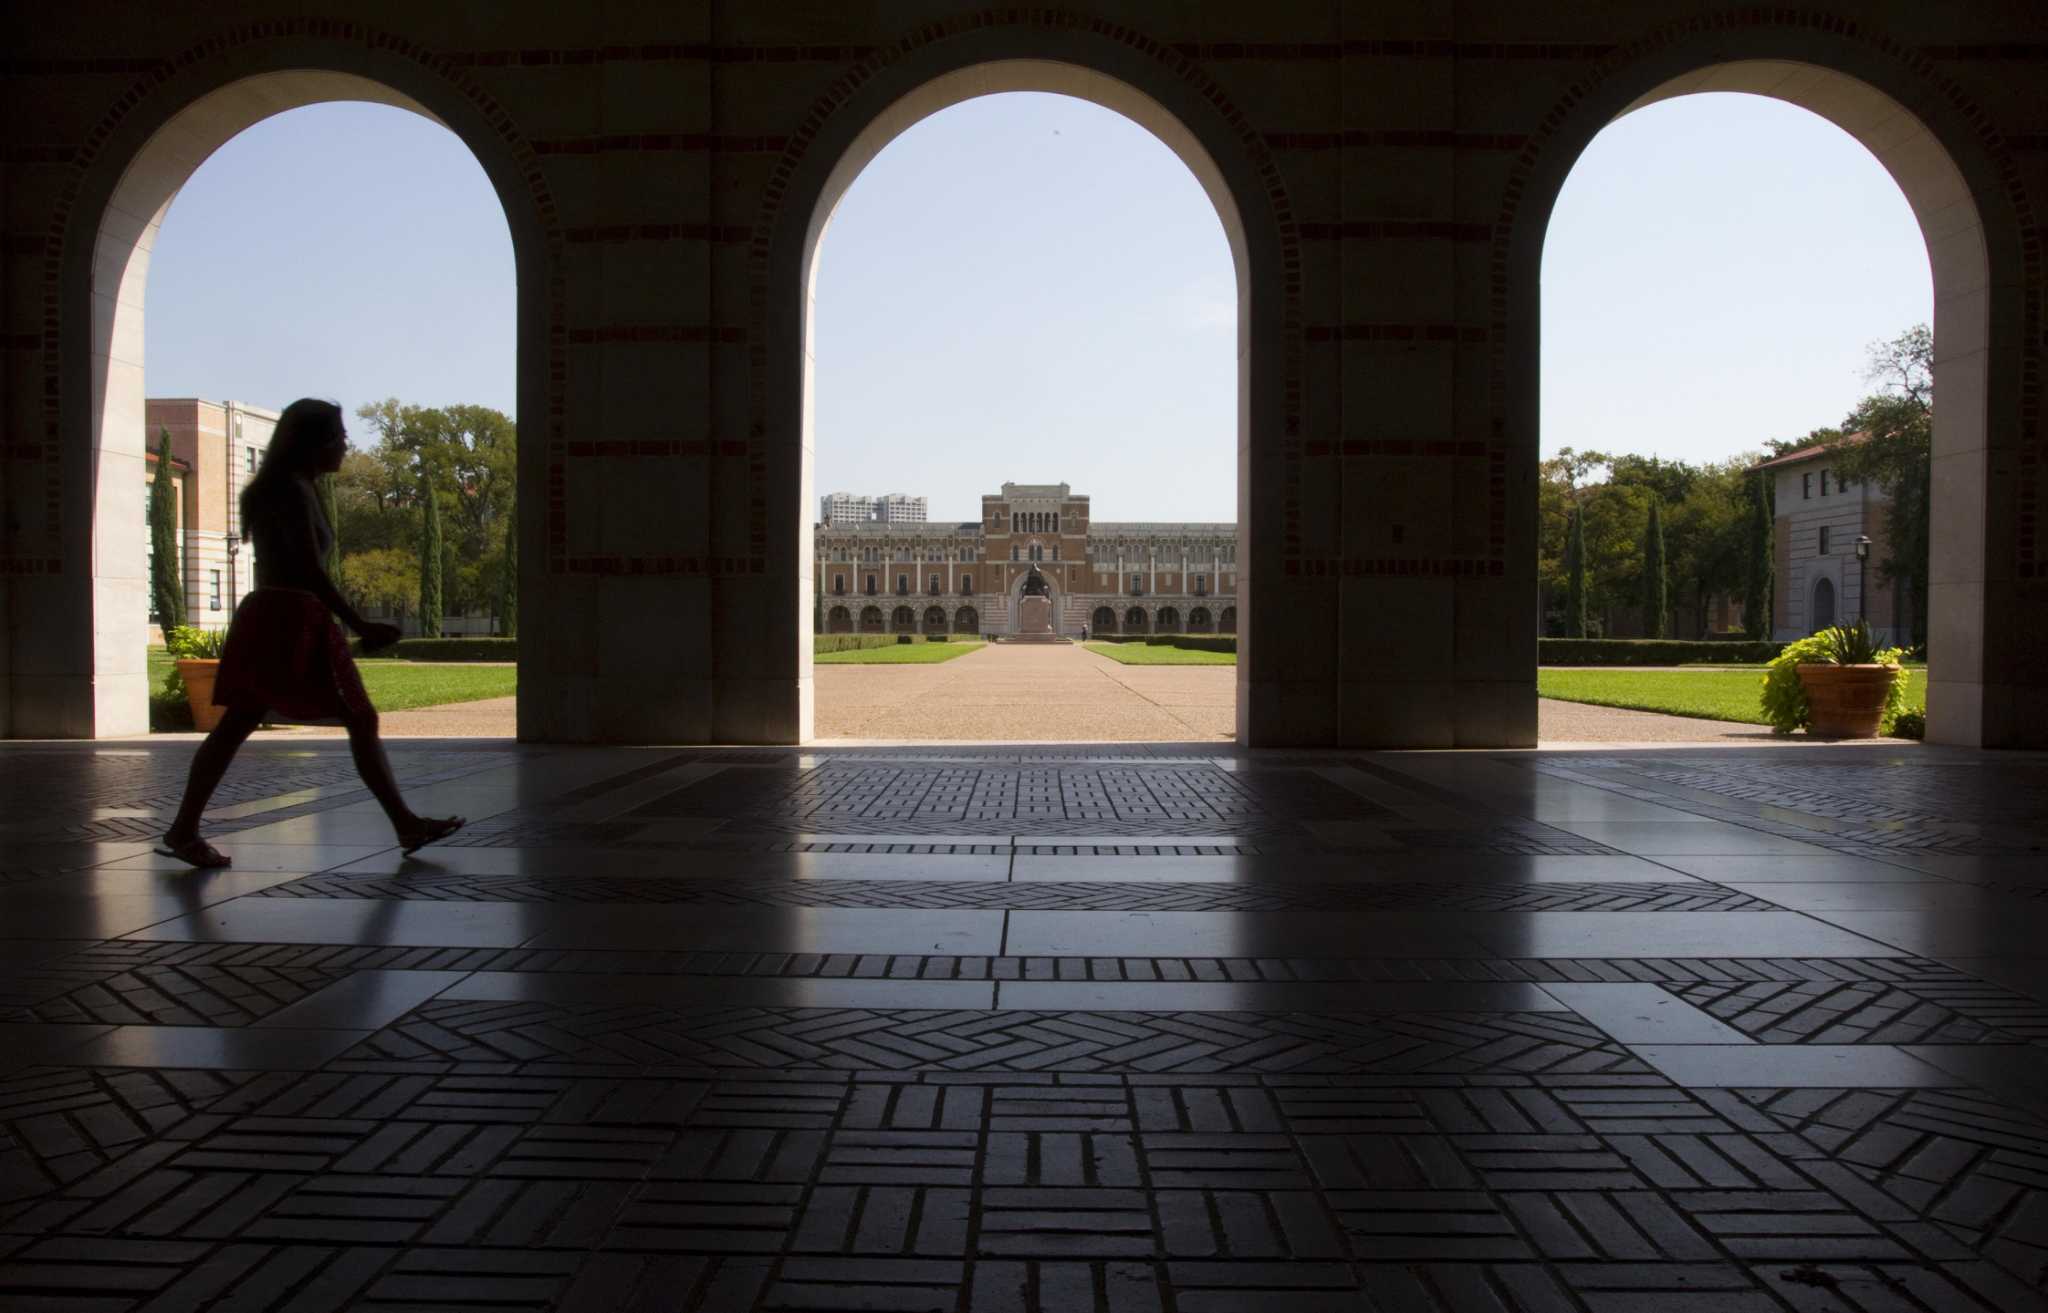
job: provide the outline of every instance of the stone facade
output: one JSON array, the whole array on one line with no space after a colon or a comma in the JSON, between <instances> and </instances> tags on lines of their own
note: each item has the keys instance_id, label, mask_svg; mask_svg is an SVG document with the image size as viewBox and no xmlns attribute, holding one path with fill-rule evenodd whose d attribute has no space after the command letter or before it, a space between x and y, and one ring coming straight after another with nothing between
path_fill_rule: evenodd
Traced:
<instances>
[{"instance_id":1,"label":"stone facade","mask_svg":"<svg viewBox=\"0 0 2048 1313\"><path fill-rule=\"evenodd\" d=\"M1410 5L1194 5L1135 0L1033 6L678 3L478 7L362 0L327 13L287 0L184 6L107 1L0 9L4 298L0 548L0 734L109 737L146 727L142 325L150 250L163 212L208 153L255 122L304 104L362 99L428 114L466 142L501 198L517 262L521 488L521 737L537 741L800 742L811 732L816 500L809 358L812 260L827 219L854 177L912 122L978 95L1022 90L1081 96L1125 115L1178 154L1215 207L1237 274L1240 737L1249 745L1509 746L1536 738L1536 511L1543 244L1555 197L1592 138L1632 108L1700 90L1767 94L1827 117L1869 148L1903 189L1928 242L1936 324L1929 738L1956 743L2048 746L2048 679L2035 633L2048 597L2044 328L2048 9L1993 1L1834 0L1817 7L1646 0L1628 5L1486 0Z\"/></svg>"},{"instance_id":2,"label":"stone facade","mask_svg":"<svg viewBox=\"0 0 2048 1313\"><path fill-rule=\"evenodd\" d=\"M1889 501L1882 490L1865 482L1847 483L1836 474L1830 450L1817 446L1791 452L1753 467L1771 475L1775 510L1773 541L1775 554L1773 638L1782 642L1802 638L1828 625L1864 618L1886 643L1905 643L1911 631L1904 590L1895 588L1881 569L1890 552L1884 512ZM1860 571L1855 549L1858 536L1871 539L1867 562Z\"/></svg>"},{"instance_id":3,"label":"stone facade","mask_svg":"<svg viewBox=\"0 0 2048 1313\"><path fill-rule=\"evenodd\" d=\"M1118 523L1090 521L1089 496L1073 494L1069 484L1003 484L1001 492L983 496L981 519L962 523L818 525L814 531L817 632L943 632L1002 635L1024 632L1017 598L1034 564L1051 586L1053 629L1062 635L1138 633L1235 633L1238 625L1237 526L1229 523Z\"/></svg>"}]
</instances>

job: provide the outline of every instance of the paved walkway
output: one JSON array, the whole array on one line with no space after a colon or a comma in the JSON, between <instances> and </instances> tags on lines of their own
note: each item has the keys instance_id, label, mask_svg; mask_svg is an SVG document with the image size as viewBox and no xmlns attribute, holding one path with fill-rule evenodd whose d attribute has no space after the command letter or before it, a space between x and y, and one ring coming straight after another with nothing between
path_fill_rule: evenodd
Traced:
<instances>
[{"instance_id":1,"label":"paved walkway","mask_svg":"<svg viewBox=\"0 0 2048 1313\"><path fill-rule=\"evenodd\" d=\"M993 644L939 665L816 665L816 737L821 740L998 742L1227 741L1235 738L1235 666L1165 667L1127 666L1078 646Z\"/></svg>"},{"instance_id":2,"label":"paved walkway","mask_svg":"<svg viewBox=\"0 0 2048 1313\"><path fill-rule=\"evenodd\" d=\"M1245 753L1229 747L583 749L399 741L393 763L416 804L473 818L457 841L403 858L337 742L272 738L237 760L208 822L235 869L197 874L148 850L181 791L190 742L0 746L0 1309L301 1312L368 1308L996 1310L1403 1309L1423 1313L2038 1311L2048 1230L2048 756L1951 750L1670 749L1625 753Z\"/></svg>"}]
</instances>

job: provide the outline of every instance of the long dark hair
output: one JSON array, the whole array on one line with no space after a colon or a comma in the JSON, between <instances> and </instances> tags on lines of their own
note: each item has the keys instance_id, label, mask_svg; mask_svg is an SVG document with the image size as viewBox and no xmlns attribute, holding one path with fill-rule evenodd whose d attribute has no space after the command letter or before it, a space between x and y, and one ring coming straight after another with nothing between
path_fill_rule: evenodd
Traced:
<instances>
[{"instance_id":1,"label":"long dark hair","mask_svg":"<svg viewBox=\"0 0 2048 1313\"><path fill-rule=\"evenodd\" d=\"M240 494L243 539L250 538L252 522L262 503L282 490L290 479L309 470L313 456L343 430L343 412L337 402L304 397L288 405L281 414L259 466Z\"/></svg>"}]
</instances>

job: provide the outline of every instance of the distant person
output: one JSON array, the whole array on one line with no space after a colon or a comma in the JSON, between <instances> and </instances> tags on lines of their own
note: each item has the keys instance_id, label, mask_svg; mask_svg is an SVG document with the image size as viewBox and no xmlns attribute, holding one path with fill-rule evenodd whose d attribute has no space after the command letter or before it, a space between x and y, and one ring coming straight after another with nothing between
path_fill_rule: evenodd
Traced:
<instances>
[{"instance_id":1,"label":"distant person","mask_svg":"<svg viewBox=\"0 0 2048 1313\"><path fill-rule=\"evenodd\" d=\"M1081 627L1081 633L1080 637L1082 642L1087 642L1089 637L1089 630L1088 625L1084 623Z\"/></svg>"},{"instance_id":2,"label":"distant person","mask_svg":"<svg viewBox=\"0 0 2048 1313\"><path fill-rule=\"evenodd\" d=\"M213 702L227 711L195 755L181 806L158 851L205 869L229 867L231 860L199 836L199 825L208 801L247 736L273 711L299 720L338 720L346 726L357 770L388 816L406 854L461 829L464 818L424 818L411 811L400 793L379 737L378 720L335 616L361 637L367 651L387 647L401 637L397 626L364 621L328 577L322 564L333 543L333 530L322 512L313 479L338 470L348 449L342 412L336 403L307 398L294 402L281 415L259 468L240 494L243 535L255 543L256 588L236 609L217 673Z\"/></svg>"}]
</instances>

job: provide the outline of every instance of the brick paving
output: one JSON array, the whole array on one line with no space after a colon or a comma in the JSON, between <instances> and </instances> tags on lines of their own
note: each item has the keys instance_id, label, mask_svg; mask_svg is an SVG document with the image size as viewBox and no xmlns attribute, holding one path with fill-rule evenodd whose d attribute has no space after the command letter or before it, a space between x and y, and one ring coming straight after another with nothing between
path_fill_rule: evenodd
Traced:
<instances>
[{"instance_id":1,"label":"brick paving","mask_svg":"<svg viewBox=\"0 0 2048 1313\"><path fill-rule=\"evenodd\" d=\"M400 744L394 764L421 805L470 813L470 841L400 858L336 744L295 737L251 746L212 822L238 868L198 875L147 852L174 803L190 745L9 748L0 764L0 1308L31 1310L623 1309L1402 1310L1627 1313L2048 1309L2048 970L2042 966L2048 766L2038 755L1786 746L1555 754L1314 754L1125 747L578 750L481 744Z\"/></svg>"}]
</instances>

